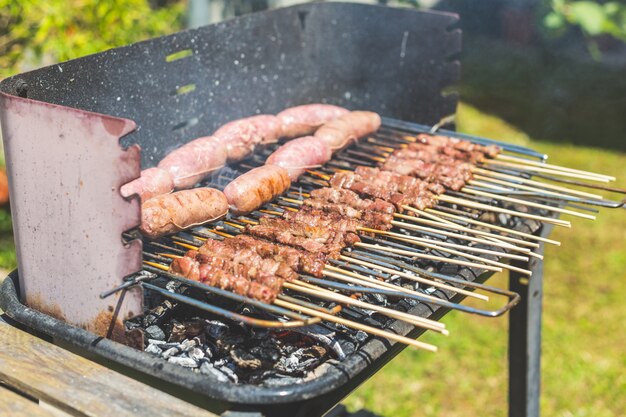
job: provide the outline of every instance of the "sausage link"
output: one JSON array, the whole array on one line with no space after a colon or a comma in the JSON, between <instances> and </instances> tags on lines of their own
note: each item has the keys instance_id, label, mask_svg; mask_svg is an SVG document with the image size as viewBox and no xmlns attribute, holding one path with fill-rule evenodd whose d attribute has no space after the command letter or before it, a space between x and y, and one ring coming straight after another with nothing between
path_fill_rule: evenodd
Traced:
<instances>
[{"instance_id":1,"label":"sausage link","mask_svg":"<svg viewBox=\"0 0 626 417\"><path fill-rule=\"evenodd\" d=\"M354 111L341 116L325 124L315 132L315 136L325 141L333 152L348 145L359 138L377 131L381 124L381 118L377 113L366 111Z\"/></svg>"},{"instance_id":2,"label":"sausage link","mask_svg":"<svg viewBox=\"0 0 626 417\"><path fill-rule=\"evenodd\" d=\"M332 152L325 142L321 139L313 136L306 136L288 142L281 146L267 158L266 165L274 165L284 167L289 173L290 179L294 182L308 169L321 166L332 158Z\"/></svg>"},{"instance_id":3,"label":"sausage link","mask_svg":"<svg viewBox=\"0 0 626 417\"><path fill-rule=\"evenodd\" d=\"M142 222L139 230L148 238L156 238L168 234L177 232L188 228L219 219L226 215L228 211L228 202L225 196L221 191L211 188L198 188L189 190L178 191L171 194L161 195L148 200L142 204Z\"/></svg>"},{"instance_id":4,"label":"sausage link","mask_svg":"<svg viewBox=\"0 0 626 417\"><path fill-rule=\"evenodd\" d=\"M140 177L124 185L120 189L121 196L128 197L134 194L138 194L143 202L155 196L170 193L174 188L174 183L168 171L155 167L142 170Z\"/></svg>"},{"instance_id":5,"label":"sausage link","mask_svg":"<svg viewBox=\"0 0 626 417\"><path fill-rule=\"evenodd\" d=\"M330 121L342 115L349 113L349 110L341 107L327 104L310 104L292 107L284 110L277 114L277 118L281 121L283 134L284 136L293 138L305 136L313 134L317 128Z\"/></svg>"},{"instance_id":6,"label":"sausage link","mask_svg":"<svg viewBox=\"0 0 626 417\"><path fill-rule=\"evenodd\" d=\"M215 137L208 136L196 139L174 150L167 155L159 162L158 167L169 172L177 189L183 189L192 187L196 183L225 165L227 156L225 146L218 141Z\"/></svg>"},{"instance_id":7,"label":"sausage link","mask_svg":"<svg viewBox=\"0 0 626 417\"><path fill-rule=\"evenodd\" d=\"M287 190L291 184L288 171L282 167L271 165L266 165L253 169L238 177L226 186L224 191L232 212L237 215L248 213L255 210L265 203L270 201Z\"/></svg>"}]
</instances>

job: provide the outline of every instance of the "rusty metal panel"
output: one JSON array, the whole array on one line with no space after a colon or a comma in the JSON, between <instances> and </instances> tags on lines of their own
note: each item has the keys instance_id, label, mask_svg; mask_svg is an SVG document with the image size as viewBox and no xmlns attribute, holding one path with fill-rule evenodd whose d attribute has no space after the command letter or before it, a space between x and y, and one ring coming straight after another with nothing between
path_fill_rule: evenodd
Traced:
<instances>
[{"instance_id":1,"label":"rusty metal panel","mask_svg":"<svg viewBox=\"0 0 626 417\"><path fill-rule=\"evenodd\" d=\"M137 226L140 221L140 204L137 198L126 200L119 193L120 185L140 176L140 148L134 145L125 150L119 145L120 138L137 128L133 121L2 94L0 98L1 123L8 171L22 300L31 307L98 334L120 340L123 334L122 319L142 313L142 293L137 289L126 292L122 303L119 296L100 300L99 293L121 283L122 278L141 269L141 241L122 242L122 232Z\"/></svg>"}]
</instances>

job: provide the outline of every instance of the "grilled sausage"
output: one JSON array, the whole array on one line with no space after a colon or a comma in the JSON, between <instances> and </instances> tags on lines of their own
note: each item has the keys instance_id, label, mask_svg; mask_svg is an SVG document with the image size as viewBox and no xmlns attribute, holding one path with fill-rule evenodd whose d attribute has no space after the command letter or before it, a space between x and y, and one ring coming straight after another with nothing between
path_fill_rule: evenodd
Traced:
<instances>
[{"instance_id":1,"label":"grilled sausage","mask_svg":"<svg viewBox=\"0 0 626 417\"><path fill-rule=\"evenodd\" d=\"M282 124L279 118L273 115L257 115L245 119L255 126L261 138L261 144L269 144L277 142L283 135Z\"/></svg>"},{"instance_id":2,"label":"grilled sausage","mask_svg":"<svg viewBox=\"0 0 626 417\"><path fill-rule=\"evenodd\" d=\"M366 111L353 111L326 123L315 132L315 136L325 141L333 152L348 145L359 138L377 131L381 124L381 118L377 113Z\"/></svg>"},{"instance_id":3,"label":"grilled sausage","mask_svg":"<svg viewBox=\"0 0 626 417\"><path fill-rule=\"evenodd\" d=\"M277 118L281 121L283 135L287 137L300 137L313 134L320 126L342 115L349 113L347 109L337 106L325 104L309 104L288 108L277 114Z\"/></svg>"},{"instance_id":4,"label":"grilled sausage","mask_svg":"<svg viewBox=\"0 0 626 417\"><path fill-rule=\"evenodd\" d=\"M228 211L228 202L225 196L221 191L211 188L198 188L189 190L178 191L171 194L157 196L142 203L142 222L139 230L148 238L155 238L180 231L190 227L216 220L226 215Z\"/></svg>"},{"instance_id":5,"label":"grilled sausage","mask_svg":"<svg viewBox=\"0 0 626 417\"><path fill-rule=\"evenodd\" d=\"M218 139L222 145L226 149L228 162L236 162L241 160L254 151L256 145L262 142L262 138L254 124L248 122L244 119L240 119L226 124L219 128L214 134Z\"/></svg>"},{"instance_id":6,"label":"grilled sausage","mask_svg":"<svg viewBox=\"0 0 626 417\"><path fill-rule=\"evenodd\" d=\"M143 202L155 196L170 193L174 188L174 183L168 171L155 167L142 170L140 177L124 185L120 189L121 196L128 197L134 194L138 194Z\"/></svg>"},{"instance_id":7,"label":"grilled sausage","mask_svg":"<svg viewBox=\"0 0 626 417\"><path fill-rule=\"evenodd\" d=\"M288 171L282 167L271 165L266 165L253 169L238 177L226 186L224 191L232 212L238 215L250 212L258 208L265 203L270 201L287 190L291 184Z\"/></svg>"},{"instance_id":8,"label":"grilled sausage","mask_svg":"<svg viewBox=\"0 0 626 417\"><path fill-rule=\"evenodd\" d=\"M168 154L159 162L158 167L169 172L177 189L183 189L192 187L196 183L225 165L227 156L225 147L214 137L209 136L196 139L176 149Z\"/></svg>"},{"instance_id":9,"label":"grilled sausage","mask_svg":"<svg viewBox=\"0 0 626 417\"><path fill-rule=\"evenodd\" d=\"M267 158L266 165L274 165L283 167L288 171L291 181L295 181L308 169L320 166L330 160L332 152L325 142L321 139L313 136L306 136L288 142L281 146Z\"/></svg>"}]
</instances>

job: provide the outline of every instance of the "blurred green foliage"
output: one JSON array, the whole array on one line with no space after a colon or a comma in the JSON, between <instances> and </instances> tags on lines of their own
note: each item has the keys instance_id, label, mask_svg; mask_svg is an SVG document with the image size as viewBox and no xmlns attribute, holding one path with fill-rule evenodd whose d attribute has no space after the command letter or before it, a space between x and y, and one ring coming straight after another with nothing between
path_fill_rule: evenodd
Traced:
<instances>
[{"instance_id":1,"label":"blurred green foliage","mask_svg":"<svg viewBox=\"0 0 626 417\"><path fill-rule=\"evenodd\" d=\"M0 78L45 64L51 64L157 36L174 32L182 28L186 4L182 1L160 1L151 3L147 0L46 0L0 0Z\"/></svg>"},{"instance_id":2,"label":"blurred green foliage","mask_svg":"<svg viewBox=\"0 0 626 417\"><path fill-rule=\"evenodd\" d=\"M626 4L614 1L605 2L574 0L551 0L551 10L543 17L543 25L554 34L559 35L565 33L569 27L574 26L579 27L588 40L589 51L595 59L600 57L600 51L594 37L605 35L609 35L619 40L626 41Z\"/></svg>"}]
</instances>

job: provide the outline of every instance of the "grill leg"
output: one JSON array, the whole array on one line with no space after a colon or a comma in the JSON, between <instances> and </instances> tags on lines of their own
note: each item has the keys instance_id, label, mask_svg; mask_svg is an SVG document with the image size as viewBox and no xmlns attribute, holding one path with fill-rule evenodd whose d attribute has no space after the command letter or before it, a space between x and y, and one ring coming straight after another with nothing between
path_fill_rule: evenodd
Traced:
<instances>
[{"instance_id":1,"label":"grill leg","mask_svg":"<svg viewBox=\"0 0 626 417\"><path fill-rule=\"evenodd\" d=\"M509 289L520 294L521 298L520 304L509 312L509 318L509 417L539 417L539 407L541 375L540 371L542 302L543 292L543 262L535 258L531 258L529 262L518 262L517 266L532 270L532 277L528 278L513 271L509 275ZM541 236L547 236L553 227L544 226L541 230ZM542 243L537 252L543 254L544 247Z\"/></svg>"}]
</instances>

